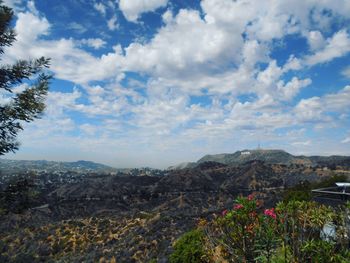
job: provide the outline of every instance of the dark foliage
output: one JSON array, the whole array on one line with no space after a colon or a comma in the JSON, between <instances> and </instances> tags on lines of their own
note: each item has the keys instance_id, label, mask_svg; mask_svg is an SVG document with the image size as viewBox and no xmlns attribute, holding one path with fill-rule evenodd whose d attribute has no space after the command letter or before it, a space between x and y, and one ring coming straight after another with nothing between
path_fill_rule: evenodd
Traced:
<instances>
[{"instance_id":1,"label":"dark foliage","mask_svg":"<svg viewBox=\"0 0 350 263\"><path fill-rule=\"evenodd\" d=\"M36 198L37 193L35 190L34 185L31 179L27 178L16 178L9 183L5 190L0 192L0 213L5 214L10 212L15 213L21 213L31 207Z\"/></svg>"}]
</instances>

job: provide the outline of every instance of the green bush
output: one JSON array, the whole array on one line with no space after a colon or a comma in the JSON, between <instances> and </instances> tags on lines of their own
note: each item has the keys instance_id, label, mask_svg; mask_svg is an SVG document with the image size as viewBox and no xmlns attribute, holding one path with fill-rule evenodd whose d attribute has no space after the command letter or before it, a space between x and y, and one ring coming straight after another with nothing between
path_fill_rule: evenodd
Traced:
<instances>
[{"instance_id":1,"label":"green bush","mask_svg":"<svg viewBox=\"0 0 350 263\"><path fill-rule=\"evenodd\" d=\"M287 203L291 201L310 201L312 200L312 196L311 191L313 186L308 182L302 182L290 188L285 190L283 194L283 202Z\"/></svg>"},{"instance_id":2,"label":"green bush","mask_svg":"<svg viewBox=\"0 0 350 263\"><path fill-rule=\"evenodd\" d=\"M196 229L186 233L175 243L174 248L174 252L171 254L169 259L170 263L196 263L207 262L206 257L206 253L204 247L204 238L205 236L202 230Z\"/></svg>"}]
</instances>

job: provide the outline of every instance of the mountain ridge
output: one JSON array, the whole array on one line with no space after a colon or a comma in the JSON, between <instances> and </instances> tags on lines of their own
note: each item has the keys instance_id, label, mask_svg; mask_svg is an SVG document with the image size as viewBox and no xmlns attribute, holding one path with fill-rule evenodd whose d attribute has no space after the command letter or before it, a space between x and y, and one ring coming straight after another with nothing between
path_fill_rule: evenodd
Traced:
<instances>
[{"instance_id":1,"label":"mountain ridge","mask_svg":"<svg viewBox=\"0 0 350 263\"><path fill-rule=\"evenodd\" d=\"M114 172L118 170L118 169L107 165L91 161L81 160L70 162L55 161L41 160L16 160L6 159L0 158L0 170L16 169L18 171L41 170L56 171L54 170L76 171L80 170L82 171L105 172Z\"/></svg>"},{"instance_id":2,"label":"mountain ridge","mask_svg":"<svg viewBox=\"0 0 350 263\"><path fill-rule=\"evenodd\" d=\"M214 162L221 163L227 165L238 165L255 160L259 161L263 161L270 164L285 164L283 165L301 164L309 166L314 166L321 165L325 166L334 165L341 165L350 166L350 156L334 155L326 156L310 155L312 156L300 155L294 155L280 149L257 149L253 150L245 149L231 153L208 154L199 159L198 161L189 163L187 166L183 163L179 165L170 166L169 169L177 169L192 168L197 166L202 163L209 162Z\"/></svg>"}]
</instances>

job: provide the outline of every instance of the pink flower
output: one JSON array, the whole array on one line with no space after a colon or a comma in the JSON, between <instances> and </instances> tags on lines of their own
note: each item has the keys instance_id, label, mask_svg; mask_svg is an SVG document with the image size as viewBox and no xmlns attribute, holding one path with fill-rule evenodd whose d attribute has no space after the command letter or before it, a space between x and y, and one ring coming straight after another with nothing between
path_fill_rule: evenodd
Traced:
<instances>
[{"instance_id":1,"label":"pink flower","mask_svg":"<svg viewBox=\"0 0 350 263\"><path fill-rule=\"evenodd\" d=\"M274 211L274 208L270 208L272 209L265 209L264 214L264 215L269 216L275 219L276 219L276 215Z\"/></svg>"},{"instance_id":2,"label":"pink flower","mask_svg":"<svg viewBox=\"0 0 350 263\"><path fill-rule=\"evenodd\" d=\"M226 209L222 211L222 216L225 216L228 212Z\"/></svg>"},{"instance_id":3,"label":"pink flower","mask_svg":"<svg viewBox=\"0 0 350 263\"><path fill-rule=\"evenodd\" d=\"M236 210L243 208L243 205L241 204L237 204L235 205L234 205L233 209Z\"/></svg>"},{"instance_id":4,"label":"pink flower","mask_svg":"<svg viewBox=\"0 0 350 263\"><path fill-rule=\"evenodd\" d=\"M249 194L251 195L248 195L247 199L250 201L252 201L254 198L253 194Z\"/></svg>"}]
</instances>

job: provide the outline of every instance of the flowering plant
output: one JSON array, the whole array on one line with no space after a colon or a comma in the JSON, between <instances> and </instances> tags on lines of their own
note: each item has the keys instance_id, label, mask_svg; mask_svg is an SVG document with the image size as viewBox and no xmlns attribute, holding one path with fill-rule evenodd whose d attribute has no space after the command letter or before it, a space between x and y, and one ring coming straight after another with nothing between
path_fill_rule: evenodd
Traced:
<instances>
[{"instance_id":1,"label":"flowering plant","mask_svg":"<svg viewBox=\"0 0 350 263\"><path fill-rule=\"evenodd\" d=\"M274 211L274 208L270 208L272 209L265 209L264 214L265 215L270 217L274 219L276 219L277 216L276 215Z\"/></svg>"},{"instance_id":2,"label":"flowering plant","mask_svg":"<svg viewBox=\"0 0 350 263\"><path fill-rule=\"evenodd\" d=\"M212 222L200 224L199 228L205 233L205 237L200 241L206 252L205 256L190 258L186 256L181 262L262 262L266 263L277 262L294 263L308 262L333 263L350 262L350 251L348 247L349 242L347 230L348 210L343 208L339 210L314 202L298 201L281 202L274 208L262 208L260 203L252 194L245 198L241 197L237 198L231 209L226 209ZM324 238L324 225L333 223L338 226L333 236ZM188 252L188 246L192 248L192 243L187 246L185 243L179 254L183 255ZM190 256L194 254L197 250L191 250Z\"/></svg>"},{"instance_id":3,"label":"flowering plant","mask_svg":"<svg viewBox=\"0 0 350 263\"><path fill-rule=\"evenodd\" d=\"M258 203L253 195L249 195L246 199L245 197L240 197L235 200L235 204L232 206L232 210L224 210L222 213L222 217L216 221L216 227L214 231L209 234L214 237L210 240L214 240L222 245L230 256L234 258L236 262L240 262L243 259L250 261L254 260L256 253L255 254L256 244L256 237L259 231L256 231L259 227L261 219L260 219ZM215 238L219 236L221 238Z\"/></svg>"},{"instance_id":4,"label":"flowering plant","mask_svg":"<svg viewBox=\"0 0 350 263\"><path fill-rule=\"evenodd\" d=\"M235 210L237 210L243 208L245 207L241 204L235 204L233 208Z\"/></svg>"},{"instance_id":5,"label":"flowering plant","mask_svg":"<svg viewBox=\"0 0 350 263\"><path fill-rule=\"evenodd\" d=\"M341 236L329 241L322 240L322 235L323 227L330 222L336 220L339 224L344 225L342 219L329 207L312 202L298 201L291 201L287 203L280 203L274 208L267 208L263 209L260 204L252 194L247 197L240 197L236 199L234 204L231 209L224 210L221 217L220 217L207 227L207 239L212 245L213 251L222 251L221 255L231 262L313 262L313 259L317 259L317 262L350 262L350 253L342 243L348 244L343 242ZM342 229L345 227L340 227L337 233Z\"/></svg>"}]
</instances>

